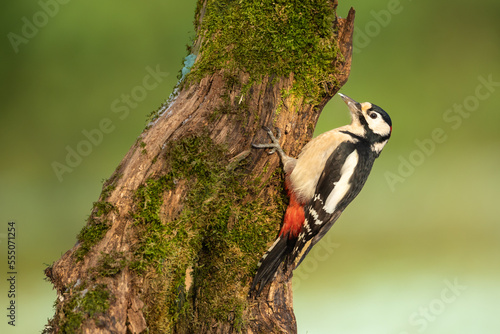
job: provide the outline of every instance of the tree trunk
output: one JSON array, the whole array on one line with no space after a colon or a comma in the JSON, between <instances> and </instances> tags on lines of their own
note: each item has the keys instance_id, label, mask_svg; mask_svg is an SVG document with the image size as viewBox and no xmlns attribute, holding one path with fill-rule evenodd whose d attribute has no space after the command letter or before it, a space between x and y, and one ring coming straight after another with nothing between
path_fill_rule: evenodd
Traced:
<instances>
[{"instance_id":1,"label":"tree trunk","mask_svg":"<svg viewBox=\"0 0 500 334\"><path fill-rule=\"evenodd\" d=\"M195 23L197 38L191 49L197 59L187 75L189 65L183 70L184 75L169 102L153 114L152 120L104 186L86 225L78 236L78 243L45 271L58 293L55 315L44 330L48 333L296 333L296 324L292 306L291 269L280 268L275 280L257 299L248 299L248 289L260 258L273 241L279 230L287 199L283 191L283 177L277 154L268 156L265 151L252 149L251 143L269 142L262 125L281 129L281 143L288 154L295 156L310 138L322 108L347 80L350 70L354 13L352 8L345 20L335 16L337 1L272 1L246 2L199 0Z\"/></svg>"}]
</instances>

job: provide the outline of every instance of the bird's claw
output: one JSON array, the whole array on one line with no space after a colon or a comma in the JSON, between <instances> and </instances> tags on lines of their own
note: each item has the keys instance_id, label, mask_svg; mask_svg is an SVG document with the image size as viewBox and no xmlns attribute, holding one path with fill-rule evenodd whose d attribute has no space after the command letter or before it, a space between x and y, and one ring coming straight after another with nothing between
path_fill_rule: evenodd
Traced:
<instances>
[{"instance_id":1,"label":"bird's claw","mask_svg":"<svg viewBox=\"0 0 500 334\"><path fill-rule=\"evenodd\" d=\"M272 131L269 127L265 126L263 126L262 129L266 131L273 142L274 144L279 138L280 140L281 134L281 130L280 128L276 128L277 132L276 137L274 135Z\"/></svg>"},{"instance_id":2,"label":"bird's claw","mask_svg":"<svg viewBox=\"0 0 500 334\"><path fill-rule=\"evenodd\" d=\"M274 135L271 129L266 126L263 126L262 129L266 131L271 139L272 143L270 144L256 144L252 143L252 147L261 149L264 148L270 148L271 150L267 153L270 155L276 153L276 152L280 147L279 143L279 139L281 136L281 130L278 128L276 128L277 132L276 137Z\"/></svg>"}]
</instances>

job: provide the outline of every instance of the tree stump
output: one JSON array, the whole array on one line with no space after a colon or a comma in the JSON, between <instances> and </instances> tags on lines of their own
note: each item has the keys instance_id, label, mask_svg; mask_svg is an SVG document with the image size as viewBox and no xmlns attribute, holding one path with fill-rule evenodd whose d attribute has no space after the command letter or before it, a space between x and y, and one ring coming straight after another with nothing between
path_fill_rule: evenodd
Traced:
<instances>
[{"instance_id":1,"label":"tree stump","mask_svg":"<svg viewBox=\"0 0 500 334\"><path fill-rule=\"evenodd\" d=\"M283 187L283 177L277 155L268 156L264 150L252 150L251 144L269 141L262 125L282 129L281 143L287 153L294 157L311 137L321 110L347 80L351 62L354 9L350 10L346 19L336 17L337 1L280 1L246 2L199 0L194 24L197 35L178 86L167 103L152 115L151 121L103 187L100 197L95 203L87 224L78 235L78 243L45 271L58 293L55 315L46 327L44 333L296 333L296 323L292 307L291 268L280 268L274 282L256 299L248 298L248 289L260 258L276 237L287 202Z\"/></svg>"}]
</instances>

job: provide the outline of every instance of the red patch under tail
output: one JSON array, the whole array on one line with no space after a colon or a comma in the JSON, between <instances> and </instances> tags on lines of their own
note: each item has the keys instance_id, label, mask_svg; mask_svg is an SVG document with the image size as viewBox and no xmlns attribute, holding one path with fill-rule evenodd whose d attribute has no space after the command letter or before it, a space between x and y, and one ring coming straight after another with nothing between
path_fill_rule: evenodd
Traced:
<instances>
[{"instance_id":1,"label":"red patch under tail","mask_svg":"<svg viewBox=\"0 0 500 334\"><path fill-rule=\"evenodd\" d=\"M294 192L290 189L291 187L287 178L285 183L285 187L287 190L290 201L284 216L284 222L281 230L279 236L288 234L288 238L296 238L298 235L304 222L305 218L304 208L303 204L298 201L296 196Z\"/></svg>"}]
</instances>

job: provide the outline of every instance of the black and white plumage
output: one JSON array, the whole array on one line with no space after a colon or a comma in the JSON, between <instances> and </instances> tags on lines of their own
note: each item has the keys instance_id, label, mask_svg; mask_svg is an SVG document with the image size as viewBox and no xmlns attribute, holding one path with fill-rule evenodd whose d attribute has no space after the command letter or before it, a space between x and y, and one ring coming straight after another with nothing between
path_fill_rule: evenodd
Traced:
<instances>
[{"instance_id":1,"label":"black and white plumage","mask_svg":"<svg viewBox=\"0 0 500 334\"><path fill-rule=\"evenodd\" d=\"M351 124L328 131L311 140L303 149L297 159L291 158L285 154L271 131L266 129L272 140L272 144L252 145L256 148L270 148L279 153L286 175L286 185L290 198L290 203L285 214L283 226L277 239L260 261L257 273L252 283L250 292L258 295L264 287L273 277L280 264L285 260L287 265L292 265L296 268L315 244L325 235L351 201L357 196L364 185L372 168L374 162L391 136L392 122L388 114L381 108L368 102L359 103L343 94L339 94L347 105L351 114Z\"/></svg>"}]
</instances>

